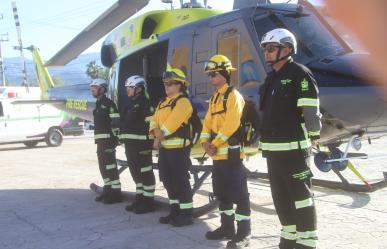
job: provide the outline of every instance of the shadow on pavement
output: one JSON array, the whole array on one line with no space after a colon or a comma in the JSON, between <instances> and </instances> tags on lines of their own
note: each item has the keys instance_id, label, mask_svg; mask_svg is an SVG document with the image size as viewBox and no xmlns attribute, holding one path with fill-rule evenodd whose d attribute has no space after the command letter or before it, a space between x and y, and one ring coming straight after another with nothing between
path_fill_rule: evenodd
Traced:
<instances>
[{"instance_id":1,"label":"shadow on pavement","mask_svg":"<svg viewBox=\"0 0 387 249\"><path fill-rule=\"evenodd\" d=\"M6 146L8 147L4 147L7 145L1 145L0 145L0 151L8 151L25 150L32 150L37 149L48 148L48 146L46 145L37 145L34 147L28 147L24 145L20 145L19 147L19 145L16 147L9 147L13 145L8 145Z\"/></svg>"},{"instance_id":2,"label":"shadow on pavement","mask_svg":"<svg viewBox=\"0 0 387 249\"><path fill-rule=\"evenodd\" d=\"M364 207L371 201L371 197L369 193L360 193L352 192L341 190L337 190L320 187L314 187L314 191L320 193L316 197L317 200L318 198L321 202L321 198L324 198L324 201L330 201L324 197L335 196L351 197L352 201L347 203L336 203L340 206L344 208L352 209L356 209Z\"/></svg>"},{"instance_id":3,"label":"shadow on pavement","mask_svg":"<svg viewBox=\"0 0 387 249\"><path fill-rule=\"evenodd\" d=\"M180 228L176 228L169 225L158 224L158 218L168 213L164 205L159 206L156 212L140 215L133 214L124 210L129 198L127 192L124 202L116 204L106 205L94 201L95 193L87 189L10 189L8 190L0 190L0 224L4 224L0 228L0 248L46 248L55 249L80 248L84 249L93 248L112 248L116 249L125 248L216 248L222 247L223 243L204 240L204 233L210 229L208 225L200 219L195 219L195 225Z\"/></svg>"}]
</instances>

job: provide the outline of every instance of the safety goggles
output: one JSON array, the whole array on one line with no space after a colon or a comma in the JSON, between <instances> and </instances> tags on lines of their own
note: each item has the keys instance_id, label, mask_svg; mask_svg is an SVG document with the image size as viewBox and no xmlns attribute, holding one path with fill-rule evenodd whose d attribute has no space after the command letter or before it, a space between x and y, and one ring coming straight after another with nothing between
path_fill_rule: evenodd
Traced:
<instances>
[{"instance_id":1,"label":"safety goggles","mask_svg":"<svg viewBox=\"0 0 387 249\"><path fill-rule=\"evenodd\" d=\"M164 71L163 74L162 78L164 79L162 80L166 80L172 78L176 78L177 76L176 74L170 71Z\"/></svg>"},{"instance_id":2,"label":"safety goggles","mask_svg":"<svg viewBox=\"0 0 387 249\"><path fill-rule=\"evenodd\" d=\"M171 71L164 71L162 76L164 81L170 79L175 79L183 81L185 81L185 77L180 75L175 72Z\"/></svg>"},{"instance_id":3,"label":"safety goggles","mask_svg":"<svg viewBox=\"0 0 387 249\"><path fill-rule=\"evenodd\" d=\"M211 71L219 69L219 67L218 63L217 63L213 61L208 61L205 65L205 71Z\"/></svg>"}]
</instances>

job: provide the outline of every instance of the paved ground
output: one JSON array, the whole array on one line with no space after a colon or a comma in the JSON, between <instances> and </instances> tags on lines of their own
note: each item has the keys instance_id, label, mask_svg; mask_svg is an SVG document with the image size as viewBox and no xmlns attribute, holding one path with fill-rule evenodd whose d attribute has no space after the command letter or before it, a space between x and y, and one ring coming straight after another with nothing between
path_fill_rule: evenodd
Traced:
<instances>
[{"instance_id":1,"label":"paved ground","mask_svg":"<svg viewBox=\"0 0 387 249\"><path fill-rule=\"evenodd\" d=\"M175 228L157 223L158 217L165 214L167 210L162 208L155 213L141 216L124 212L125 203L107 206L93 201L95 194L90 191L88 187L91 182L101 183L96 161L96 148L91 138L87 137L66 138L62 146L57 148L50 148L43 145L33 149L27 149L21 145L0 146L0 170L1 174L0 189L0 249L87 249L91 248L130 249L176 248L180 249L223 248L226 242L211 242L204 239L204 232L219 225L219 215L215 212L197 219L194 226L183 228ZM319 226L319 248L364 249L386 249L387 229L387 189L368 194L360 194L315 187L315 192ZM251 248L277 248L279 225L272 203L267 181L260 180L249 182L253 213L253 236ZM371 159L366 161L355 162L361 172L371 181L382 179L382 170L387 171L387 161L383 159ZM377 141L371 146L364 146L363 151L368 151L372 155L386 154L387 139ZM247 162L248 168L265 171L264 161L258 157ZM201 196L195 197L195 206L205 202L207 191L211 189L208 180L200 192ZM134 189L127 171L123 173L122 180L124 190L129 191ZM317 176L329 179L336 179L333 174L322 175L313 168ZM157 194L165 197L165 190L158 183ZM357 181L351 172L344 172L347 177ZM122 147L118 153L122 159Z\"/></svg>"}]
</instances>

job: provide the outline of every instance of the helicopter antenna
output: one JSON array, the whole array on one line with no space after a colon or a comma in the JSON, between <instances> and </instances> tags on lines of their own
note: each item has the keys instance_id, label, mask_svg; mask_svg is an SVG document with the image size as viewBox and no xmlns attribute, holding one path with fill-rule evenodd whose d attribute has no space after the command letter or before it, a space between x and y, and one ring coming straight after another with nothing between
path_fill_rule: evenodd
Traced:
<instances>
[{"instance_id":1,"label":"helicopter antenna","mask_svg":"<svg viewBox=\"0 0 387 249\"><path fill-rule=\"evenodd\" d=\"M239 9L249 7L255 7L261 5L267 5L271 4L271 1L269 0L234 0L233 7L233 9Z\"/></svg>"},{"instance_id":2,"label":"helicopter antenna","mask_svg":"<svg viewBox=\"0 0 387 249\"><path fill-rule=\"evenodd\" d=\"M160 0L164 3L169 3L170 5L171 11L173 8L173 0Z\"/></svg>"},{"instance_id":3,"label":"helicopter antenna","mask_svg":"<svg viewBox=\"0 0 387 249\"><path fill-rule=\"evenodd\" d=\"M22 66L23 81L22 85L26 87L28 93L29 91L29 87L27 81L26 65L25 60L23 49L22 41L21 36L21 31L19 18L15 1L13 1L12 4L13 13L15 21L16 28L19 45L20 46L14 46L14 49L16 49L20 51L20 54Z\"/></svg>"}]
</instances>

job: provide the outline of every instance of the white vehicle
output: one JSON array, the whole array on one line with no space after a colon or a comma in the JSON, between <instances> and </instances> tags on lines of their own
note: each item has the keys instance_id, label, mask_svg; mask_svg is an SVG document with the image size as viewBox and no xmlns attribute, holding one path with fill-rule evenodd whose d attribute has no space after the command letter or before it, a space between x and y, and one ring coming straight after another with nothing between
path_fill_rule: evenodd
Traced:
<instances>
[{"instance_id":1,"label":"white vehicle","mask_svg":"<svg viewBox=\"0 0 387 249\"><path fill-rule=\"evenodd\" d=\"M0 87L0 99L7 98L36 99L40 99L41 92L39 87L29 87L28 89L28 93L25 87L17 86L6 86L4 87Z\"/></svg>"},{"instance_id":2,"label":"white vehicle","mask_svg":"<svg viewBox=\"0 0 387 249\"><path fill-rule=\"evenodd\" d=\"M63 140L63 129L60 125L64 119L64 113L61 111L49 105L43 104L17 104L11 103L17 100L16 98L0 98L0 144L23 143L28 147L34 147L40 142L46 142L48 146L60 146Z\"/></svg>"}]
</instances>

